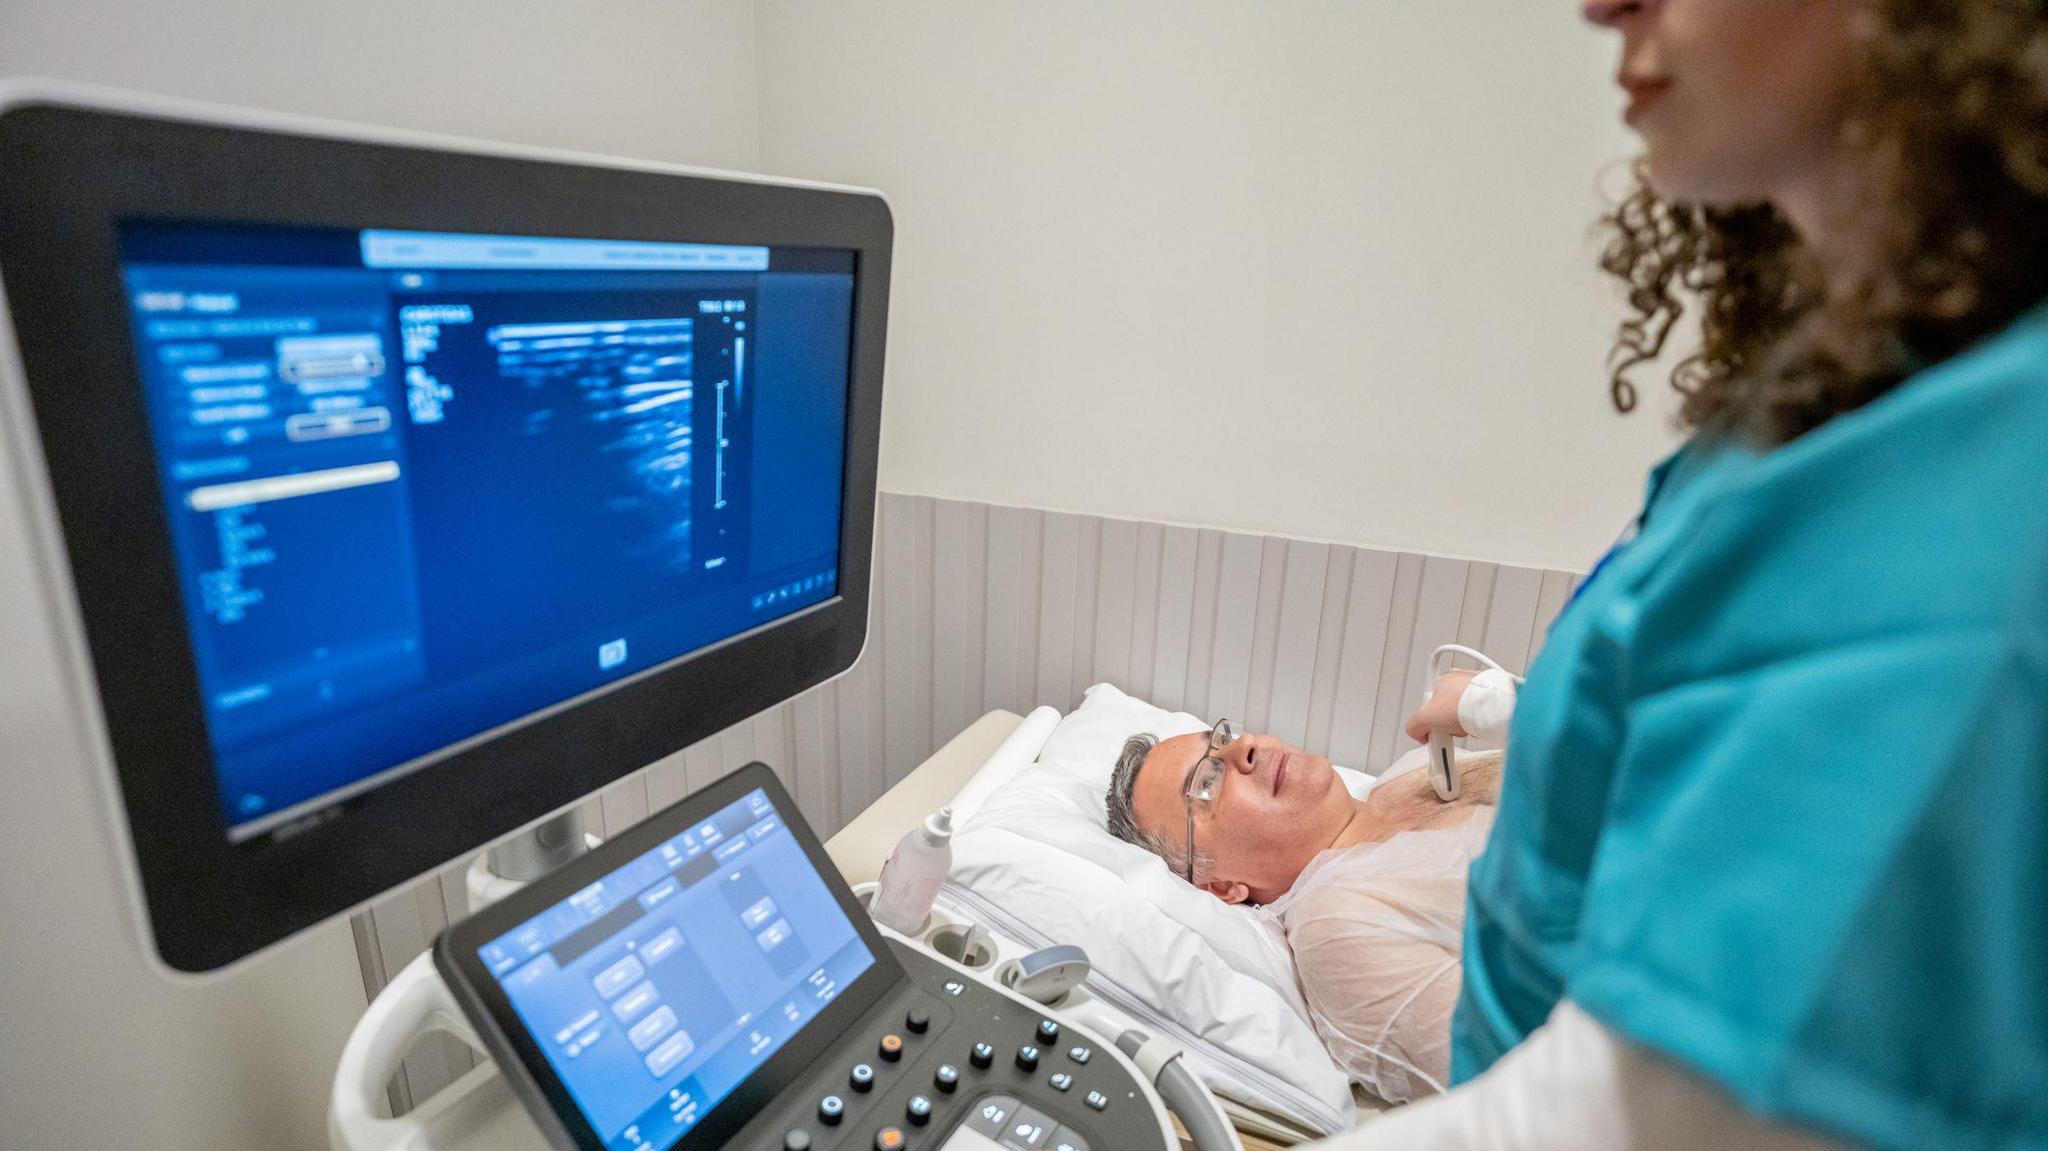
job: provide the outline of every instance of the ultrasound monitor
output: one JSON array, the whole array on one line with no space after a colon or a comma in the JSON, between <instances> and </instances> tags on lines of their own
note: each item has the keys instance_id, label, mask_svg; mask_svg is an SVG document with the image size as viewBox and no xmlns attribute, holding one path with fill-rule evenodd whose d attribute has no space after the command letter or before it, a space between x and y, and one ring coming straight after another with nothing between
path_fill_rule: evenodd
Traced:
<instances>
[{"instance_id":1,"label":"ultrasound monitor","mask_svg":"<svg viewBox=\"0 0 2048 1151\"><path fill-rule=\"evenodd\" d=\"M847 669L864 643L891 223L878 195L505 150L151 115L140 110L32 102L0 113L0 271L20 352L6 360L12 456L44 464L52 559L71 587L156 951L174 968L212 969L572 803L604 784Z\"/></svg>"},{"instance_id":2,"label":"ultrasound monitor","mask_svg":"<svg viewBox=\"0 0 2048 1151\"><path fill-rule=\"evenodd\" d=\"M830 249L151 223L119 227L124 286L228 836L244 840L418 768L436 750L787 616L835 595L855 257Z\"/></svg>"}]
</instances>

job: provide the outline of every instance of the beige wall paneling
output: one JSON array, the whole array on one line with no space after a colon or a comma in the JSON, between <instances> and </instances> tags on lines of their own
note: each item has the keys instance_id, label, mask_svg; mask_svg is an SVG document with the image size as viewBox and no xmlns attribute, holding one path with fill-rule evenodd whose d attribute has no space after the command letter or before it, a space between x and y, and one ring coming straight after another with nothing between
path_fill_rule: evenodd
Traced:
<instances>
[{"instance_id":1,"label":"beige wall paneling","mask_svg":"<svg viewBox=\"0 0 2048 1151\"><path fill-rule=\"evenodd\" d=\"M1528 660L1532 666L1540 651L1550 623L1568 603L1579 577L1573 573L1558 571L1545 571L1541 579L1536 613L1532 625Z\"/></svg>"},{"instance_id":2,"label":"beige wall paneling","mask_svg":"<svg viewBox=\"0 0 2048 1151\"><path fill-rule=\"evenodd\" d=\"M933 728L941 740L964 728L982 713L985 631L983 623L987 593L989 509L985 505L935 500L934 519L933 634Z\"/></svg>"},{"instance_id":3,"label":"beige wall paneling","mask_svg":"<svg viewBox=\"0 0 2048 1151\"><path fill-rule=\"evenodd\" d=\"M1327 579L1334 549L1326 545L1275 540L1283 551L1276 610L1272 625L1272 653L1259 679L1267 695L1262 727L1298 746L1308 744L1311 697L1315 684Z\"/></svg>"},{"instance_id":4,"label":"beige wall paneling","mask_svg":"<svg viewBox=\"0 0 2048 1151\"><path fill-rule=\"evenodd\" d=\"M1363 768L1372 763L1370 756L1374 714L1379 704L1384 656L1392 629L1400 571L1400 557L1388 552L1354 550L1350 591L1342 644L1330 738L1326 754L1339 763Z\"/></svg>"},{"instance_id":5,"label":"beige wall paneling","mask_svg":"<svg viewBox=\"0 0 2048 1151\"><path fill-rule=\"evenodd\" d=\"M1486 625L1499 568L1495 563L1471 562L1468 568L1455 639L1456 643L1483 650ZM1476 667L1478 662L1459 655L1455 667Z\"/></svg>"},{"instance_id":6,"label":"beige wall paneling","mask_svg":"<svg viewBox=\"0 0 2048 1151\"><path fill-rule=\"evenodd\" d=\"M770 765L779 781L794 800L798 793L799 783L795 761L792 754L793 701L777 706L755 717L751 722L754 738L752 757ZM735 768L747 761L743 760L731 765Z\"/></svg>"},{"instance_id":7,"label":"beige wall paneling","mask_svg":"<svg viewBox=\"0 0 2048 1151\"><path fill-rule=\"evenodd\" d=\"M1426 557L1410 554L1397 554L1395 565L1395 581L1389 612L1385 642L1381 652L1377 694L1371 705L1371 735L1359 767L1369 769L1388 760L1397 744L1397 726L1409 700L1408 677L1415 641L1416 614L1419 608Z\"/></svg>"},{"instance_id":8,"label":"beige wall paneling","mask_svg":"<svg viewBox=\"0 0 2048 1151\"><path fill-rule=\"evenodd\" d=\"M1503 566L1496 573L1482 648L1511 671L1520 674L1525 672L1531 650L1543 574L1537 569Z\"/></svg>"},{"instance_id":9,"label":"beige wall paneling","mask_svg":"<svg viewBox=\"0 0 2048 1151\"><path fill-rule=\"evenodd\" d=\"M619 781L601 791L601 804L607 837L635 824L646 818L650 810L646 781L646 772L642 771Z\"/></svg>"},{"instance_id":10,"label":"beige wall paneling","mask_svg":"<svg viewBox=\"0 0 2048 1151\"><path fill-rule=\"evenodd\" d=\"M796 779L794 794L805 819L815 827L827 826L838 821L836 735L836 713L828 710L833 700L832 692L828 689L808 692L791 702L791 758Z\"/></svg>"},{"instance_id":11,"label":"beige wall paneling","mask_svg":"<svg viewBox=\"0 0 2048 1151\"><path fill-rule=\"evenodd\" d=\"M1154 619L1151 681L1145 697L1166 708L1179 709L1186 703L1190 644L1197 615L1195 608L1200 533L1191 528L1170 525L1162 530ZM1144 658L1141 653L1134 653L1134 660Z\"/></svg>"},{"instance_id":12,"label":"beige wall paneling","mask_svg":"<svg viewBox=\"0 0 2048 1151\"><path fill-rule=\"evenodd\" d=\"M869 705L870 685L866 669L857 666L856 670L841 678L831 689L836 697L839 741L839 818L842 822L852 813L863 810L881 791L872 775L881 756L879 733L872 730L872 711ZM875 651L880 638L872 635L868 644L870 652Z\"/></svg>"},{"instance_id":13,"label":"beige wall paneling","mask_svg":"<svg viewBox=\"0 0 2048 1151\"><path fill-rule=\"evenodd\" d=\"M1043 526L1040 571L1040 609L1037 617L1035 687L1033 698L1064 710L1070 710L1079 692L1072 686L1082 530L1084 517L1066 514L1047 514Z\"/></svg>"},{"instance_id":14,"label":"beige wall paneling","mask_svg":"<svg viewBox=\"0 0 2048 1151\"><path fill-rule=\"evenodd\" d=\"M1084 689L1103 678L1097 673L1096 624L1101 586L1101 548L1104 519L1098 516L1080 516L1077 582L1077 595L1073 620L1074 636L1067 697L1069 709L1078 703Z\"/></svg>"},{"instance_id":15,"label":"beige wall paneling","mask_svg":"<svg viewBox=\"0 0 2048 1151\"><path fill-rule=\"evenodd\" d=\"M1137 526L1136 575L1131 608L1131 640L1129 654L1129 690L1145 698L1153 698L1156 670L1153 656L1157 648L1158 623L1161 617L1162 574L1166 529L1159 524L1141 523Z\"/></svg>"},{"instance_id":16,"label":"beige wall paneling","mask_svg":"<svg viewBox=\"0 0 2048 1151\"><path fill-rule=\"evenodd\" d=\"M1082 687L1104 680L1122 685L1130 685L1135 615L1135 586L1138 564L1139 527L1128 521L1104 519L1100 522L1097 583L1094 618L1093 668Z\"/></svg>"},{"instance_id":17,"label":"beige wall paneling","mask_svg":"<svg viewBox=\"0 0 2048 1151\"><path fill-rule=\"evenodd\" d=\"M1205 532L1205 537L1215 538L1220 545L1213 622L1210 632L1205 696L1190 695L1190 700L1204 699L1197 712L1207 717L1245 718L1248 701L1255 626L1259 607L1259 592L1264 549L1262 538L1243 534Z\"/></svg>"},{"instance_id":18,"label":"beige wall paneling","mask_svg":"<svg viewBox=\"0 0 2048 1151\"><path fill-rule=\"evenodd\" d=\"M1260 577L1255 607L1250 660L1246 670L1247 683L1244 719L1255 730L1272 731L1270 720L1274 662L1277 654L1279 617L1285 581L1287 540L1275 537L1261 539Z\"/></svg>"},{"instance_id":19,"label":"beige wall paneling","mask_svg":"<svg viewBox=\"0 0 2048 1151\"><path fill-rule=\"evenodd\" d=\"M918 760L920 711L928 727L930 696L921 688L931 671L929 579L930 535L919 530L930 501L911 497L883 499L879 511L881 526L877 567L880 575L877 588L882 604L882 627L879 638L884 658L884 784L893 786ZM927 585L921 603L919 584Z\"/></svg>"},{"instance_id":20,"label":"beige wall paneling","mask_svg":"<svg viewBox=\"0 0 2048 1151\"><path fill-rule=\"evenodd\" d=\"M1331 547L1323 580L1322 602L1316 618L1317 632L1308 703L1307 726L1303 747L1331 747L1346 632L1350 617L1351 580L1358 553L1353 548Z\"/></svg>"},{"instance_id":21,"label":"beige wall paneling","mask_svg":"<svg viewBox=\"0 0 2048 1151\"><path fill-rule=\"evenodd\" d=\"M1039 514L1018 508L990 507L987 513L987 546L985 579L983 709L1011 708L1033 692L1030 684L1020 683L1020 666L1026 652L1036 643L1036 535Z\"/></svg>"}]
</instances>

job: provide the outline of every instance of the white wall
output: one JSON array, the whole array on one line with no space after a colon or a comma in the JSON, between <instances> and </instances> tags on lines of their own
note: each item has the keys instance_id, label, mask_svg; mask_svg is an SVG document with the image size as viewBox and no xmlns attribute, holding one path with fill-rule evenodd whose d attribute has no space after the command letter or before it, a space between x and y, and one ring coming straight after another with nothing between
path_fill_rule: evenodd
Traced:
<instances>
[{"instance_id":1,"label":"white wall","mask_svg":"<svg viewBox=\"0 0 2048 1151\"><path fill-rule=\"evenodd\" d=\"M11 460L0 445L0 930L0 1147L146 1147L154 1151L284 1151L325 1147L324 1112L334 1061L364 1003L362 975L347 923L331 923L207 985L167 981L145 965L119 889L119 874L93 787L93 767L60 681L59 643L40 604ZM361 0L332 4L239 0L0 0L0 75L51 75L234 103L509 140L747 169L758 161L753 11L740 0L609 0L600 6L517 0Z\"/></svg>"},{"instance_id":2,"label":"white wall","mask_svg":"<svg viewBox=\"0 0 2048 1151\"><path fill-rule=\"evenodd\" d=\"M0 75L48 75L277 110L658 160L751 170L759 157L753 8L750 0L608 0L598 5L554 0L0 0Z\"/></svg>"},{"instance_id":3,"label":"white wall","mask_svg":"<svg viewBox=\"0 0 2048 1151\"><path fill-rule=\"evenodd\" d=\"M1635 507L1644 468L1672 442L1661 416L1612 416L1601 370L1617 302L1591 270L1596 170L1628 154L1611 91L1612 53L1563 0L1373 0L760 0L762 161L769 170L878 185L892 197L898 230L882 484L890 490L1240 529L1582 570Z\"/></svg>"}]
</instances>

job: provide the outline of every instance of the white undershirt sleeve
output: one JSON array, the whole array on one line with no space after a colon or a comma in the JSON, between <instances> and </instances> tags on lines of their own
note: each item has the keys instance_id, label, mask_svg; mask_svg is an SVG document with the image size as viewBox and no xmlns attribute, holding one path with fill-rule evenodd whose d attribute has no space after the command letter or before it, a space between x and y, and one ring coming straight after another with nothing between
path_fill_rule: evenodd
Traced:
<instances>
[{"instance_id":1,"label":"white undershirt sleeve","mask_svg":"<svg viewBox=\"0 0 2048 1151\"><path fill-rule=\"evenodd\" d=\"M1495 669L1486 669L1478 673L1468 684L1458 703L1458 722L1471 737L1494 743L1504 743L1516 704L1518 683L1510 673Z\"/></svg>"},{"instance_id":2,"label":"white undershirt sleeve","mask_svg":"<svg viewBox=\"0 0 2048 1151\"><path fill-rule=\"evenodd\" d=\"M1748 1151L1843 1151L1844 1146L1753 1116L1704 1079L1620 1038L1568 1001L1557 1007L1548 1021L1486 1073L1450 1093L1393 1111L1351 1132L1307 1146L1324 1151Z\"/></svg>"}]
</instances>

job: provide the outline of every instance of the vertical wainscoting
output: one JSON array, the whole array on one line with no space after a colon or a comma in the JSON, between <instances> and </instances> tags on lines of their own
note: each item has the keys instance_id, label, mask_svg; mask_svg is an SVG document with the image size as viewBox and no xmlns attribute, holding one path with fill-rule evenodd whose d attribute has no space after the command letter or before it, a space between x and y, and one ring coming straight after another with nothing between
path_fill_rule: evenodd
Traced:
<instances>
[{"instance_id":1,"label":"vertical wainscoting","mask_svg":"<svg viewBox=\"0 0 2048 1151\"><path fill-rule=\"evenodd\" d=\"M1088 685L1106 680L1165 706L1209 717L1226 715L1352 766L1375 771L1408 747L1400 728L1426 686L1428 653L1454 641L1485 650L1517 673L1527 667L1578 578L1570 573L1192 528L885 493L881 499L868 648L850 673L626 777L586 802L587 823L600 835L612 835L754 758L773 766L822 837L832 833L987 709L1072 708ZM381 900L353 920L366 986L372 996L448 922L467 913L463 860ZM471 1052L439 1036L418 1047L392 1090L393 1109L405 1110L475 1064Z\"/></svg>"}]
</instances>

